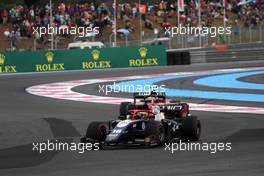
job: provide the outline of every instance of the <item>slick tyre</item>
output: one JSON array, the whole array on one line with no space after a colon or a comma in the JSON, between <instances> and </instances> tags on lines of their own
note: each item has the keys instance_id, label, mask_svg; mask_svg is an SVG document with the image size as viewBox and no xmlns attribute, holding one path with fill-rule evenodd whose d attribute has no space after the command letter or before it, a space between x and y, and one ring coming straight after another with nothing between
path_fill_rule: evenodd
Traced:
<instances>
[{"instance_id":1,"label":"slick tyre","mask_svg":"<svg viewBox=\"0 0 264 176\"><path fill-rule=\"evenodd\" d=\"M144 143L148 146L150 146L153 141L157 143L156 144L159 146L162 146L165 142L166 137L165 130L165 129L162 123L154 121L150 121L146 126L145 133L146 138L150 139Z\"/></svg>"},{"instance_id":2,"label":"slick tyre","mask_svg":"<svg viewBox=\"0 0 264 176\"><path fill-rule=\"evenodd\" d=\"M91 123L90 123L86 131L86 137L94 140L100 141L104 141L106 139L108 127L108 124L104 122L93 122Z\"/></svg>"},{"instance_id":3,"label":"slick tyre","mask_svg":"<svg viewBox=\"0 0 264 176\"><path fill-rule=\"evenodd\" d=\"M131 102L121 102L120 107L120 116L126 117L128 113L128 109L129 110L133 109L133 106Z\"/></svg>"},{"instance_id":4,"label":"slick tyre","mask_svg":"<svg viewBox=\"0 0 264 176\"><path fill-rule=\"evenodd\" d=\"M183 120L183 130L184 136L185 136L189 139L187 140L194 141L198 141L200 139L201 133L201 125L200 120L198 120L196 116L191 116L187 117L187 118Z\"/></svg>"}]
</instances>

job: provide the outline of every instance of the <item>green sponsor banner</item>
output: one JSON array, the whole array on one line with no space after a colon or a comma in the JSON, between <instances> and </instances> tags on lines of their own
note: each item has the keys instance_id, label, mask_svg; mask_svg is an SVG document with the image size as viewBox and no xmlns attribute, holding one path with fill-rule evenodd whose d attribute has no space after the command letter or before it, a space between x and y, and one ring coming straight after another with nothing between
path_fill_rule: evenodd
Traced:
<instances>
[{"instance_id":1,"label":"green sponsor banner","mask_svg":"<svg viewBox=\"0 0 264 176\"><path fill-rule=\"evenodd\" d=\"M135 47L112 48L90 49L59 50L49 51L42 51L32 52L28 51L22 52L10 52L0 53L0 73L35 72L59 71L72 70L104 69L113 68L136 67L159 66L167 65L166 52L164 46L151 46L143 47L133 46Z\"/></svg>"}]
</instances>

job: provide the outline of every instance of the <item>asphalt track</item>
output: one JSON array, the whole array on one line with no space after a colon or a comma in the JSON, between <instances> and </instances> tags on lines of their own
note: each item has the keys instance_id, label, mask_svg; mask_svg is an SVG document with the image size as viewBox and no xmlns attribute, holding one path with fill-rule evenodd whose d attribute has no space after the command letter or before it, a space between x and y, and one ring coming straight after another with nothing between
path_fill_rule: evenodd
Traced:
<instances>
[{"instance_id":1,"label":"asphalt track","mask_svg":"<svg viewBox=\"0 0 264 176\"><path fill-rule=\"evenodd\" d=\"M203 127L202 142L232 142L232 150L213 154L209 152L193 151L178 151L172 154L162 148L153 148L149 149L139 148L127 148L99 151L86 151L83 155L76 152L46 152L41 154L32 151L32 142L45 141L49 139L68 142L74 141L78 142L80 135L84 133L88 123L95 120L106 120L114 118L118 115L118 106L112 105L59 100L31 95L24 91L28 87L40 84L74 80L123 76L147 74L205 70L249 67L264 66L264 62L252 62L200 65L134 69L121 69L63 73L29 74L22 75L0 76L0 140L0 176L17 175L21 176L72 175L94 175L98 176L103 175L147 175L151 176L166 175L263 175L264 169L264 119L263 115L231 113L203 112L195 111L191 113L200 117ZM264 107L261 103L196 99L189 99L180 98L189 102L203 103L209 101L213 104L237 105L255 107ZM201 89L201 86L192 85L190 79L184 79L179 82L165 81L166 85L181 88L187 87L190 89L194 87ZM251 77L239 78L244 81L263 84L263 74ZM96 94L96 87L76 87L77 91ZM258 92L259 94L263 94L262 90Z\"/></svg>"}]
</instances>

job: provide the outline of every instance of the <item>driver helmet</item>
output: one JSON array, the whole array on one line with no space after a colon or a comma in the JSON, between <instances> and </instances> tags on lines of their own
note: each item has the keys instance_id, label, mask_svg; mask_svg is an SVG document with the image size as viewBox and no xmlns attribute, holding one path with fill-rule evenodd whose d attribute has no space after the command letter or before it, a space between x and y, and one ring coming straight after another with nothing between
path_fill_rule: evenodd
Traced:
<instances>
[{"instance_id":1,"label":"driver helmet","mask_svg":"<svg viewBox=\"0 0 264 176\"><path fill-rule=\"evenodd\" d=\"M140 119L141 118L147 117L148 113L146 112L138 112L137 115Z\"/></svg>"}]
</instances>

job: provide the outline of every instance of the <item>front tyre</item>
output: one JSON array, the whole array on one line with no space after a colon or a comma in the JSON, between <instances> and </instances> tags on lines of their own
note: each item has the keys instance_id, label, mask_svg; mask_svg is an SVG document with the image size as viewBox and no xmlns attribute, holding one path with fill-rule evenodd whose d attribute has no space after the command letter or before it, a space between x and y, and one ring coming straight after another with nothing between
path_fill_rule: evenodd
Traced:
<instances>
[{"instance_id":1,"label":"front tyre","mask_svg":"<svg viewBox=\"0 0 264 176\"><path fill-rule=\"evenodd\" d=\"M158 146L162 146L165 142L166 136L165 129L162 123L155 121L150 121L147 125L145 131L145 145L150 146L155 142Z\"/></svg>"},{"instance_id":2,"label":"front tyre","mask_svg":"<svg viewBox=\"0 0 264 176\"><path fill-rule=\"evenodd\" d=\"M90 123L86 131L86 138L92 139L100 142L105 141L107 135L108 125L107 123L101 122L93 122L91 123Z\"/></svg>"}]
</instances>

